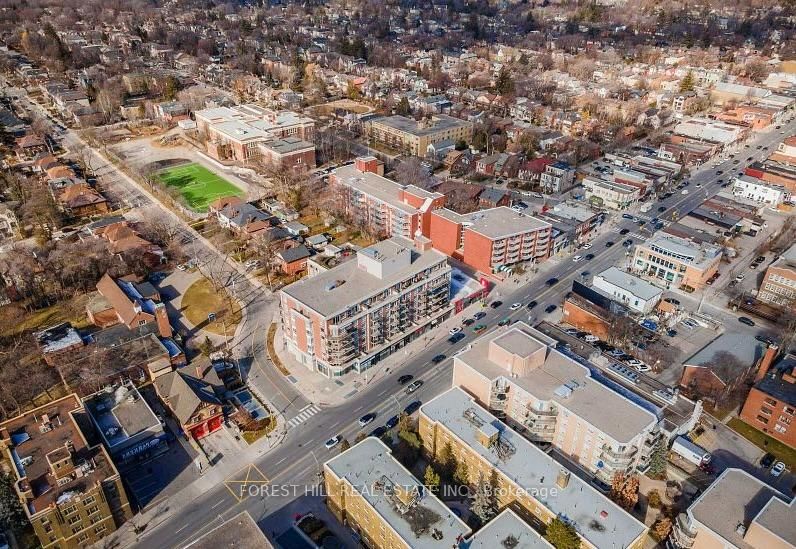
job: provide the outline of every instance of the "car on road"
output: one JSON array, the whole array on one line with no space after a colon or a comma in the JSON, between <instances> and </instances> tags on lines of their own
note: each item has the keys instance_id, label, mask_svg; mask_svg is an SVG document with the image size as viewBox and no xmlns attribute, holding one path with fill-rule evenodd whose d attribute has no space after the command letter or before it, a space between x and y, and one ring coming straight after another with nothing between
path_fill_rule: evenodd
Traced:
<instances>
[{"instance_id":1,"label":"car on road","mask_svg":"<svg viewBox=\"0 0 796 549\"><path fill-rule=\"evenodd\" d=\"M685 189L681 191L681 194L684 195L688 195L689 193L690 192L686 189Z\"/></svg>"},{"instance_id":2,"label":"car on road","mask_svg":"<svg viewBox=\"0 0 796 549\"><path fill-rule=\"evenodd\" d=\"M718 175L722 175L724 173L723 170L717 170L716 173Z\"/></svg>"},{"instance_id":3,"label":"car on road","mask_svg":"<svg viewBox=\"0 0 796 549\"><path fill-rule=\"evenodd\" d=\"M743 317L743 316L738 318L738 321L746 325L751 327L755 326L755 322L749 318L747 317Z\"/></svg>"},{"instance_id":4,"label":"car on road","mask_svg":"<svg viewBox=\"0 0 796 549\"><path fill-rule=\"evenodd\" d=\"M410 374L404 374L406 375L401 375L398 379L399 384L404 385L414 379L414 376Z\"/></svg>"},{"instance_id":5,"label":"car on road","mask_svg":"<svg viewBox=\"0 0 796 549\"><path fill-rule=\"evenodd\" d=\"M449 334L452 336L462 331L462 328L458 326L455 327L449 330Z\"/></svg>"},{"instance_id":6,"label":"car on road","mask_svg":"<svg viewBox=\"0 0 796 549\"><path fill-rule=\"evenodd\" d=\"M582 260L584 258L580 255L576 255L572 257L573 262L578 262Z\"/></svg>"},{"instance_id":7,"label":"car on road","mask_svg":"<svg viewBox=\"0 0 796 549\"><path fill-rule=\"evenodd\" d=\"M629 233L630 232L629 229L625 228L624 228L619 231L620 236L621 235L625 235Z\"/></svg>"},{"instance_id":8,"label":"car on road","mask_svg":"<svg viewBox=\"0 0 796 549\"><path fill-rule=\"evenodd\" d=\"M503 302L498 300L499 301L492 301L494 302L490 303L490 307L493 309L497 309L498 308L503 304Z\"/></svg>"},{"instance_id":9,"label":"car on road","mask_svg":"<svg viewBox=\"0 0 796 549\"><path fill-rule=\"evenodd\" d=\"M702 188L702 185L699 183L698 183L694 186L697 188Z\"/></svg>"},{"instance_id":10,"label":"car on road","mask_svg":"<svg viewBox=\"0 0 796 549\"><path fill-rule=\"evenodd\" d=\"M380 438L387 432L387 430L384 426L380 426L370 432L369 436L373 437Z\"/></svg>"},{"instance_id":11,"label":"car on road","mask_svg":"<svg viewBox=\"0 0 796 549\"><path fill-rule=\"evenodd\" d=\"M584 248L582 249L590 249L592 247L592 243L588 242L589 243L585 243L582 247Z\"/></svg>"},{"instance_id":12,"label":"car on road","mask_svg":"<svg viewBox=\"0 0 796 549\"><path fill-rule=\"evenodd\" d=\"M629 219L631 220L635 218L630 214L624 213L623 215L622 213L622 218L625 219Z\"/></svg>"},{"instance_id":13,"label":"car on road","mask_svg":"<svg viewBox=\"0 0 796 549\"><path fill-rule=\"evenodd\" d=\"M584 259L588 261L593 260L595 256L594 254L589 253L584 256Z\"/></svg>"},{"instance_id":14,"label":"car on road","mask_svg":"<svg viewBox=\"0 0 796 549\"><path fill-rule=\"evenodd\" d=\"M327 449L331 449L338 445L342 440L342 436L338 434L325 442L325 446Z\"/></svg>"},{"instance_id":15,"label":"car on road","mask_svg":"<svg viewBox=\"0 0 796 549\"><path fill-rule=\"evenodd\" d=\"M413 402L406 406L405 410L404 408L404 412L408 415L410 415L419 409L423 402L419 401L413 401Z\"/></svg>"},{"instance_id":16,"label":"car on road","mask_svg":"<svg viewBox=\"0 0 796 549\"><path fill-rule=\"evenodd\" d=\"M447 358L446 355L442 354L438 354L431 359L431 363L438 364L442 362Z\"/></svg>"},{"instance_id":17,"label":"car on road","mask_svg":"<svg viewBox=\"0 0 796 549\"><path fill-rule=\"evenodd\" d=\"M466 337L466 336L467 335L462 332L459 333L454 335L448 338L449 343L454 344L458 343L460 341Z\"/></svg>"},{"instance_id":18,"label":"car on road","mask_svg":"<svg viewBox=\"0 0 796 549\"><path fill-rule=\"evenodd\" d=\"M769 453L767 453L761 458L760 462L760 466L765 468L769 468L774 462L775 460L775 456Z\"/></svg>"},{"instance_id":19,"label":"car on road","mask_svg":"<svg viewBox=\"0 0 796 549\"><path fill-rule=\"evenodd\" d=\"M661 213L665 212L668 208L665 206L660 206L657 211Z\"/></svg>"},{"instance_id":20,"label":"car on road","mask_svg":"<svg viewBox=\"0 0 796 549\"><path fill-rule=\"evenodd\" d=\"M476 333L479 333L485 330L488 327L484 324L478 324L473 327L473 331Z\"/></svg>"},{"instance_id":21,"label":"car on road","mask_svg":"<svg viewBox=\"0 0 796 549\"><path fill-rule=\"evenodd\" d=\"M545 283L548 287L552 287L553 286L559 282L559 280L558 278L552 277L553 278L549 278Z\"/></svg>"},{"instance_id":22,"label":"car on road","mask_svg":"<svg viewBox=\"0 0 796 549\"><path fill-rule=\"evenodd\" d=\"M785 464L781 461L777 461L771 469L771 473L773 477L778 477L784 472L786 468Z\"/></svg>"},{"instance_id":23,"label":"car on road","mask_svg":"<svg viewBox=\"0 0 796 549\"><path fill-rule=\"evenodd\" d=\"M423 384L423 380L416 380L407 386L406 393L410 394L414 392L420 388Z\"/></svg>"},{"instance_id":24,"label":"car on road","mask_svg":"<svg viewBox=\"0 0 796 549\"><path fill-rule=\"evenodd\" d=\"M756 263L761 263L765 261L766 259L766 257L764 256L758 256L755 260Z\"/></svg>"},{"instance_id":25,"label":"car on road","mask_svg":"<svg viewBox=\"0 0 796 549\"><path fill-rule=\"evenodd\" d=\"M358 421L360 427L364 427L374 421L376 417L376 413L371 412L362 416Z\"/></svg>"},{"instance_id":26,"label":"car on road","mask_svg":"<svg viewBox=\"0 0 796 549\"><path fill-rule=\"evenodd\" d=\"M257 267L260 265L260 261L256 259L251 259L247 261L246 261L244 265L244 267L248 269L252 269Z\"/></svg>"},{"instance_id":27,"label":"car on road","mask_svg":"<svg viewBox=\"0 0 796 549\"><path fill-rule=\"evenodd\" d=\"M611 247L615 244L614 243L613 241L607 241L605 244L605 246L606 248Z\"/></svg>"},{"instance_id":28,"label":"car on road","mask_svg":"<svg viewBox=\"0 0 796 549\"><path fill-rule=\"evenodd\" d=\"M511 323L511 319L509 318L505 318L498 322L498 326L505 326Z\"/></svg>"},{"instance_id":29,"label":"car on road","mask_svg":"<svg viewBox=\"0 0 796 549\"><path fill-rule=\"evenodd\" d=\"M551 313L557 309L557 306L554 304L550 304L552 305L548 305L545 309L545 313Z\"/></svg>"},{"instance_id":30,"label":"car on road","mask_svg":"<svg viewBox=\"0 0 796 549\"><path fill-rule=\"evenodd\" d=\"M390 418L389 418L387 422L385 423L385 427L387 430L392 429L397 426L399 421L399 417L397 415Z\"/></svg>"},{"instance_id":31,"label":"car on road","mask_svg":"<svg viewBox=\"0 0 796 549\"><path fill-rule=\"evenodd\" d=\"M623 355L625 353L619 349L614 348L609 350L606 353L613 357L619 357Z\"/></svg>"},{"instance_id":32,"label":"car on road","mask_svg":"<svg viewBox=\"0 0 796 549\"><path fill-rule=\"evenodd\" d=\"M735 277L735 279L738 283L739 282L743 281L745 277L745 274L743 273L739 274Z\"/></svg>"},{"instance_id":33,"label":"car on road","mask_svg":"<svg viewBox=\"0 0 796 549\"><path fill-rule=\"evenodd\" d=\"M510 309L511 311L515 311L521 308L522 306L522 304L518 302L511 304Z\"/></svg>"},{"instance_id":34,"label":"car on road","mask_svg":"<svg viewBox=\"0 0 796 549\"><path fill-rule=\"evenodd\" d=\"M188 267L187 266L186 264L179 264L175 267L180 271L186 271Z\"/></svg>"},{"instance_id":35,"label":"car on road","mask_svg":"<svg viewBox=\"0 0 796 549\"><path fill-rule=\"evenodd\" d=\"M637 371L642 372L646 372L651 370L650 366L636 359L632 359L627 362L630 366L634 367Z\"/></svg>"},{"instance_id":36,"label":"car on road","mask_svg":"<svg viewBox=\"0 0 796 549\"><path fill-rule=\"evenodd\" d=\"M529 310L533 309L538 303L536 302L538 301L532 300L526 305L526 308Z\"/></svg>"},{"instance_id":37,"label":"car on road","mask_svg":"<svg viewBox=\"0 0 796 549\"><path fill-rule=\"evenodd\" d=\"M628 239L623 242L623 246L627 248L631 246L633 244L633 240L632 239Z\"/></svg>"},{"instance_id":38,"label":"car on road","mask_svg":"<svg viewBox=\"0 0 796 549\"><path fill-rule=\"evenodd\" d=\"M486 312L482 311L479 311L475 313L472 318L476 321L486 316Z\"/></svg>"},{"instance_id":39,"label":"car on road","mask_svg":"<svg viewBox=\"0 0 796 549\"><path fill-rule=\"evenodd\" d=\"M475 323L475 319L471 318L467 318L462 321L462 325L465 326L469 326Z\"/></svg>"}]
</instances>

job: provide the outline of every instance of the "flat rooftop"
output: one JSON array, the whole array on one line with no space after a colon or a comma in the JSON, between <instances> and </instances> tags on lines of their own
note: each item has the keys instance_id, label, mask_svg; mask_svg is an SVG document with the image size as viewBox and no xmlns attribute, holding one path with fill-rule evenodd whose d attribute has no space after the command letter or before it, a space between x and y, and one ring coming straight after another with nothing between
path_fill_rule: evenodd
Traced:
<instances>
[{"instance_id":1,"label":"flat rooftop","mask_svg":"<svg viewBox=\"0 0 796 549\"><path fill-rule=\"evenodd\" d=\"M197 549L223 549L227 548L244 549L272 549L273 545L268 540L247 511L242 511L205 534L198 539L186 546L186 548Z\"/></svg>"},{"instance_id":2,"label":"flat rooftop","mask_svg":"<svg viewBox=\"0 0 796 549\"><path fill-rule=\"evenodd\" d=\"M27 498L27 511L31 516L57 502L61 503L92 488L95 483L114 476L117 472L101 446L90 448L71 414L82 409L78 396L73 394L0 424L7 429L10 437L9 451L14 465L13 470L17 479L25 479L32 492L32 497ZM64 477L60 484L52 473L48 458L53 460L71 457L70 462L79 473L72 473L71 477Z\"/></svg>"},{"instance_id":3,"label":"flat rooftop","mask_svg":"<svg viewBox=\"0 0 796 549\"><path fill-rule=\"evenodd\" d=\"M420 210L400 200L400 192L404 189L403 185L372 172L361 172L353 164L338 168L332 172L340 184L346 185L395 208L410 214L418 213Z\"/></svg>"},{"instance_id":4,"label":"flat rooftop","mask_svg":"<svg viewBox=\"0 0 796 549\"><path fill-rule=\"evenodd\" d=\"M583 184L588 183L594 186L613 191L622 194L630 194L639 192L639 188L629 185L615 182L600 178L588 177L583 179Z\"/></svg>"},{"instance_id":5,"label":"flat rooftop","mask_svg":"<svg viewBox=\"0 0 796 549\"><path fill-rule=\"evenodd\" d=\"M721 356L728 353L736 358L739 362L745 366L753 365L762 358L766 350L766 344L755 339L754 335L744 332L727 331L713 340L685 361L684 364L696 366L710 364L716 367L721 367Z\"/></svg>"},{"instance_id":6,"label":"flat rooftop","mask_svg":"<svg viewBox=\"0 0 796 549\"><path fill-rule=\"evenodd\" d=\"M702 268L706 267L714 260L721 255L721 250L718 246L714 246L706 243L696 243L684 238L673 235L662 231L658 231L649 239L643 242L637 243L637 248L643 248L649 250L689 263L698 268Z\"/></svg>"},{"instance_id":7,"label":"flat rooftop","mask_svg":"<svg viewBox=\"0 0 796 549\"><path fill-rule=\"evenodd\" d=\"M593 378L588 368L563 354L554 347L549 337L524 323L520 322L513 325L497 329L475 340L469 349L457 355L454 360L459 361L491 380L501 377L518 386L540 400L554 402L578 416L620 443L630 442L643 431L658 422L656 416ZM505 351L520 357L526 357L544 348L544 363L534 369L517 374L510 371L504 365L494 362L490 357L490 346L493 342ZM556 392L565 384L574 389L567 396L562 396Z\"/></svg>"},{"instance_id":8,"label":"flat rooftop","mask_svg":"<svg viewBox=\"0 0 796 549\"><path fill-rule=\"evenodd\" d=\"M596 275L608 282L644 300L651 300L661 295L663 290L639 278L617 268L612 266Z\"/></svg>"},{"instance_id":9,"label":"flat rooftop","mask_svg":"<svg viewBox=\"0 0 796 549\"><path fill-rule=\"evenodd\" d=\"M796 523L793 506L788 506L783 503L781 494L768 485L739 469L730 468L725 470L688 509L688 514L696 521L723 538L736 547L743 548L751 548L737 528L741 523L748 529L753 520L792 544L796 543Z\"/></svg>"},{"instance_id":10,"label":"flat rooftop","mask_svg":"<svg viewBox=\"0 0 796 549\"><path fill-rule=\"evenodd\" d=\"M138 434L151 428L160 427L160 422L132 383L111 387L107 390L101 391L84 400L84 406L94 421L106 445L111 449L128 440Z\"/></svg>"},{"instance_id":11,"label":"flat rooftop","mask_svg":"<svg viewBox=\"0 0 796 549\"><path fill-rule=\"evenodd\" d=\"M536 446L522 437L481 407L460 388L454 387L421 407L420 412L432 421L443 426L500 472L555 515L566 517L573 525L581 536L595 547L628 547L647 531L645 525L618 506L576 475L570 472L566 488L560 488L556 482L564 467ZM497 431L499 443L487 449L479 440L478 434L487 427Z\"/></svg>"},{"instance_id":12,"label":"flat rooftop","mask_svg":"<svg viewBox=\"0 0 796 549\"><path fill-rule=\"evenodd\" d=\"M498 549L502 548L521 549L551 549L555 547L545 540L541 535L509 508L505 508L501 513L490 521L469 539L459 544L459 549ZM511 540L516 541L514 545Z\"/></svg>"},{"instance_id":13,"label":"flat rooftop","mask_svg":"<svg viewBox=\"0 0 796 549\"><path fill-rule=\"evenodd\" d=\"M508 207L502 206L464 214L460 214L446 208L434 210L434 213L442 217L461 224L466 228L493 240L521 234L528 232L550 228L551 224L536 217L516 212Z\"/></svg>"},{"instance_id":14,"label":"flat rooftop","mask_svg":"<svg viewBox=\"0 0 796 549\"><path fill-rule=\"evenodd\" d=\"M411 241L402 237L394 237L359 251L358 254L371 254L375 251L384 253L389 245L406 249L411 255L411 262L408 268L402 269L381 278L375 276L360 268L358 261L347 261L335 267L311 277L302 279L285 287L281 291L321 315L327 318L382 292L400 281L411 278L436 265L442 263L444 269L450 269L447 265L447 256L433 249L422 252L415 250ZM440 269L439 275L445 271Z\"/></svg>"},{"instance_id":15,"label":"flat rooftop","mask_svg":"<svg viewBox=\"0 0 796 549\"><path fill-rule=\"evenodd\" d=\"M270 141L263 143L263 146L280 154L287 154L293 152L301 151L307 149L314 149L314 144L295 137L287 137Z\"/></svg>"},{"instance_id":16,"label":"flat rooftop","mask_svg":"<svg viewBox=\"0 0 796 549\"><path fill-rule=\"evenodd\" d=\"M436 549L456 546L458 539L468 534L471 529L448 508L401 464L392 455L388 447L380 440L374 437L369 437L324 464L335 476L348 482L383 519L414 549Z\"/></svg>"},{"instance_id":17,"label":"flat rooftop","mask_svg":"<svg viewBox=\"0 0 796 549\"><path fill-rule=\"evenodd\" d=\"M469 122L445 115L439 114L433 116L432 121L419 122L411 118L399 115L395 115L381 118L374 120L373 123L383 125L416 136L422 136L431 135L441 131L473 125Z\"/></svg>"}]
</instances>

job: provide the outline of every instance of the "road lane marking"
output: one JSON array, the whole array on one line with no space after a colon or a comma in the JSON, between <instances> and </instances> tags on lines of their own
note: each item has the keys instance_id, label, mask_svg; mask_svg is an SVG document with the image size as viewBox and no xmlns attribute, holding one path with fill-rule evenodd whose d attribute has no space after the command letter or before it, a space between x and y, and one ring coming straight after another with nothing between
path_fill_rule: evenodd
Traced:
<instances>
[{"instance_id":1,"label":"road lane marking","mask_svg":"<svg viewBox=\"0 0 796 549\"><path fill-rule=\"evenodd\" d=\"M226 500L222 499L212 506L211 509L214 509L220 505L224 503L225 503Z\"/></svg>"},{"instance_id":2,"label":"road lane marking","mask_svg":"<svg viewBox=\"0 0 796 549\"><path fill-rule=\"evenodd\" d=\"M175 531L175 534L178 533L187 528L191 525L187 524Z\"/></svg>"}]
</instances>

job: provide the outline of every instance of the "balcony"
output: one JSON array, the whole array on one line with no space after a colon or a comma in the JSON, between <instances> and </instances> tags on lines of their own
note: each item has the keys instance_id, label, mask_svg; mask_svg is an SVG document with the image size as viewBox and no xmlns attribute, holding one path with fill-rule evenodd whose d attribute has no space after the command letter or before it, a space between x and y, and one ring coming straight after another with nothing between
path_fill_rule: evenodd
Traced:
<instances>
[{"instance_id":1,"label":"balcony","mask_svg":"<svg viewBox=\"0 0 796 549\"><path fill-rule=\"evenodd\" d=\"M638 450L634 447L630 450L623 452L615 452L605 445L604 445L600 454L600 458L609 468L625 469L631 464Z\"/></svg>"},{"instance_id":2,"label":"balcony","mask_svg":"<svg viewBox=\"0 0 796 549\"><path fill-rule=\"evenodd\" d=\"M674 547L685 549L690 549L694 544L697 533L690 524L690 520L687 514L683 513L680 513L675 521L670 539L670 541Z\"/></svg>"}]
</instances>

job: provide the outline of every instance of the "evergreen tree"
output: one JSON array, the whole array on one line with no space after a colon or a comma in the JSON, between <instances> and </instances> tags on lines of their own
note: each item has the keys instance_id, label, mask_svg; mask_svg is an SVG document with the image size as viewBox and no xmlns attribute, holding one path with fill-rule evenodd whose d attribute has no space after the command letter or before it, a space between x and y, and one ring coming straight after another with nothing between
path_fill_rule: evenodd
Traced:
<instances>
[{"instance_id":1,"label":"evergreen tree","mask_svg":"<svg viewBox=\"0 0 796 549\"><path fill-rule=\"evenodd\" d=\"M547 526L544 538L549 542L557 549L579 549L581 546L581 541L574 527L558 518L554 518Z\"/></svg>"},{"instance_id":2,"label":"evergreen tree","mask_svg":"<svg viewBox=\"0 0 796 549\"><path fill-rule=\"evenodd\" d=\"M494 503L494 494L488 482L480 472L471 508L472 512L478 517L482 524L486 523L496 515L497 509Z\"/></svg>"},{"instance_id":3,"label":"evergreen tree","mask_svg":"<svg viewBox=\"0 0 796 549\"><path fill-rule=\"evenodd\" d=\"M505 64L501 69L498 75L495 86L497 92L503 95L511 93L514 91L514 82L508 69Z\"/></svg>"},{"instance_id":4,"label":"evergreen tree","mask_svg":"<svg viewBox=\"0 0 796 549\"><path fill-rule=\"evenodd\" d=\"M447 480L451 480L457 468L457 462L452 450L450 443L446 443L440 452L438 459L438 469L442 477Z\"/></svg>"},{"instance_id":5,"label":"evergreen tree","mask_svg":"<svg viewBox=\"0 0 796 549\"><path fill-rule=\"evenodd\" d=\"M398 103L395 108L396 114L404 116L408 116L411 112L411 107L409 103L407 97L403 96Z\"/></svg>"},{"instance_id":6,"label":"evergreen tree","mask_svg":"<svg viewBox=\"0 0 796 549\"><path fill-rule=\"evenodd\" d=\"M425 470L424 477L424 485L428 488L433 492L437 491L440 485L441 481L440 475L433 469L431 465L428 465Z\"/></svg>"},{"instance_id":7,"label":"evergreen tree","mask_svg":"<svg viewBox=\"0 0 796 549\"><path fill-rule=\"evenodd\" d=\"M694 78L692 71L689 71L686 75L681 81L680 86L680 92L693 91L695 83Z\"/></svg>"},{"instance_id":8,"label":"evergreen tree","mask_svg":"<svg viewBox=\"0 0 796 549\"><path fill-rule=\"evenodd\" d=\"M455 470L453 479L455 483L459 485L464 486L469 484L469 470L466 461L460 461L457 465Z\"/></svg>"}]
</instances>

